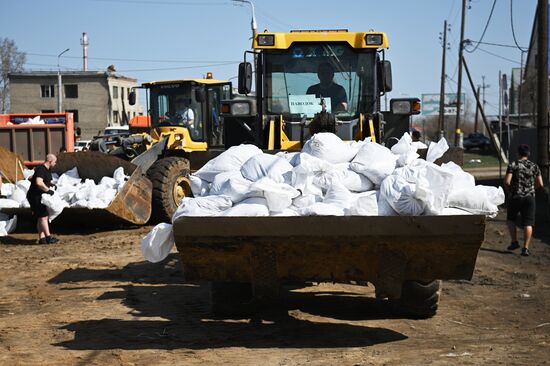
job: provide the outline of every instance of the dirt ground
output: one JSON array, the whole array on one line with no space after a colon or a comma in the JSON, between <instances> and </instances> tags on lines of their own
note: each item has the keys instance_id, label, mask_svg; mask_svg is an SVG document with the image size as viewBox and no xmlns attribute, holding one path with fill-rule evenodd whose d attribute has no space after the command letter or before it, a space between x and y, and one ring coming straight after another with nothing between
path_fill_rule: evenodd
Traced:
<instances>
[{"instance_id":1,"label":"dirt ground","mask_svg":"<svg viewBox=\"0 0 550 366\"><path fill-rule=\"evenodd\" d=\"M523 257L505 250L508 243L503 211L497 218L489 222L472 281L445 281L438 315L428 320L414 320L391 315L385 303L374 299L373 288L348 285L322 284L287 294L281 314L257 314L251 319L227 319L214 316L210 310L209 283L186 283L175 251L163 263L151 264L143 261L139 246L140 239L151 227L109 231L88 230L82 234L67 232L60 234L61 243L48 246L34 245L34 235L27 231L0 238L0 365L197 365L201 364L274 365L318 364L327 365L425 365L457 364L466 365L494 364L517 365L537 365L550 363L550 234L538 231L532 246L532 257Z\"/></svg>"}]
</instances>

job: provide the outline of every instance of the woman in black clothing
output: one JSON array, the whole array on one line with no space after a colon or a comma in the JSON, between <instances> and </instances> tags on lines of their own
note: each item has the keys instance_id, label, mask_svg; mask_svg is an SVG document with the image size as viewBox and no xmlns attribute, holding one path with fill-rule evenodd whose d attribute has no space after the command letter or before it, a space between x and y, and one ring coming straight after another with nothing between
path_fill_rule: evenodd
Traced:
<instances>
[{"instance_id":1,"label":"woman in black clothing","mask_svg":"<svg viewBox=\"0 0 550 366\"><path fill-rule=\"evenodd\" d=\"M58 242L58 239L50 235L48 217L47 207L41 203L42 194L46 193L51 195L55 192L49 188L52 187L51 179L52 180L51 170L56 164L57 157L52 154L48 154L45 162L34 169L34 173L31 179L31 185L27 194L27 198L31 207L33 213L37 220L37 229L39 236L39 244L52 244Z\"/></svg>"}]
</instances>

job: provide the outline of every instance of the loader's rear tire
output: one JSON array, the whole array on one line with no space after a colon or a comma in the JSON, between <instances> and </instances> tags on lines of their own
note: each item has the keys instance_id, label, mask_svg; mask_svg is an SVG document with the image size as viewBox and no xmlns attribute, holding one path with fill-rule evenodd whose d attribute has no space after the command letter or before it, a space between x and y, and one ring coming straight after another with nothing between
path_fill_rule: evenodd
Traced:
<instances>
[{"instance_id":1,"label":"loader's rear tire","mask_svg":"<svg viewBox=\"0 0 550 366\"><path fill-rule=\"evenodd\" d=\"M250 313L254 310L255 306L253 299L252 287L250 283L230 282L211 282L211 295L212 311L218 315L238 315Z\"/></svg>"},{"instance_id":2,"label":"loader's rear tire","mask_svg":"<svg viewBox=\"0 0 550 366\"><path fill-rule=\"evenodd\" d=\"M166 222L170 223L172 216L183 198L187 196L192 196L191 191L189 177L189 160L179 157L167 157L157 161L148 169L147 174L153 185L152 200L152 220L155 222Z\"/></svg>"},{"instance_id":3,"label":"loader's rear tire","mask_svg":"<svg viewBox=\"0 0 550 366\"><path fill-rule=\"evenodd\" d=\"M436 314L440 298L441 288L441 283L440 279L435 281L428 282L412 281L405 281L402 286L401 298L394 301L394 308L398 313L416 318L430 318Z\"/></svg>"}]
</instances>

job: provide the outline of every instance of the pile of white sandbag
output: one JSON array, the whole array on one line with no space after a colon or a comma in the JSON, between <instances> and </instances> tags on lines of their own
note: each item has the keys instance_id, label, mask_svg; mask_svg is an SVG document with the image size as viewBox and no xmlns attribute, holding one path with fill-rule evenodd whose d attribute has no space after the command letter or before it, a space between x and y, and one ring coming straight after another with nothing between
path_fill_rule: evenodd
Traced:
<instances>
[{"instance_id":1,"label":"pile of white sandbag","mask_svg":"<svg viewBox=\"0 0 550 366\"><path fill-rule=\"evenodd\" d=\"M243 145L232 147L205 165L190 177L194 197L184 198L173 217L172 222L181 216L304 216L327 215L340 216L445 215L478 214L493 216L497 214L499 205L504 202L504 193L501 188L475 185L473 176L465 172L457 164L449 163L439 166L433 163L449 149L445 138L429 146L426 160L419 159L416 146L407 132L391 149L367 140L358 142L345 142L332 133L317 133L306 142L301 152L291 153L266 154L254 145ZM142 251L146 259L155 262L163 259L173 244L170 224L164 224L157 227L142 240Z\"/></svg>"},{"instance_id":2,"label":"pile of white sandbag","mask_svg":"<svg viewBox=\"0 0 550 366\"><path fill-rule=\"evenodd\" d=\"M106 208L122 188L128 179L122 167L117 168L114 172L113 177L103 177L98 185L91 179L82 179L79 175L78 170L76 167L58 176L56 173L52 174L52 182L55 186L53 195L43 194L41 202L48 208L49 218L50 222L54 219L67 207L76 207L92 209L99 208ZM8 198L0 199L0 209L5 208L26 208L30 207L29 203L26 196L31 184L30 180L26 179L18 181L14 184L6 183L2 184L2 194ZM32 175L32 171L24 171L25 178Z\"/></svg>"}]
</instances>

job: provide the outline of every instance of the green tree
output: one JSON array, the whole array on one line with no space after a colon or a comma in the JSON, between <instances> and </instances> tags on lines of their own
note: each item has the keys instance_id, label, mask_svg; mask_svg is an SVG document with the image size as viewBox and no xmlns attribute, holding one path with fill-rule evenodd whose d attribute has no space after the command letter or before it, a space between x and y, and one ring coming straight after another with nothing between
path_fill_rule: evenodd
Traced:
<instances>
[{"instance_id":1,"label":"green tree","mask_svg":"<svg viewBox=\"0 0 550 366\"><path fill-rule=\"evenodd\" d=\"M8 77L9 73L24 71L24 65L26 61L26 53L19 51L14 41L9 39L0 37L0 109L1 113L7 113L10 107L9 98L9 79Z\"/></svg>"}]
</instances>

